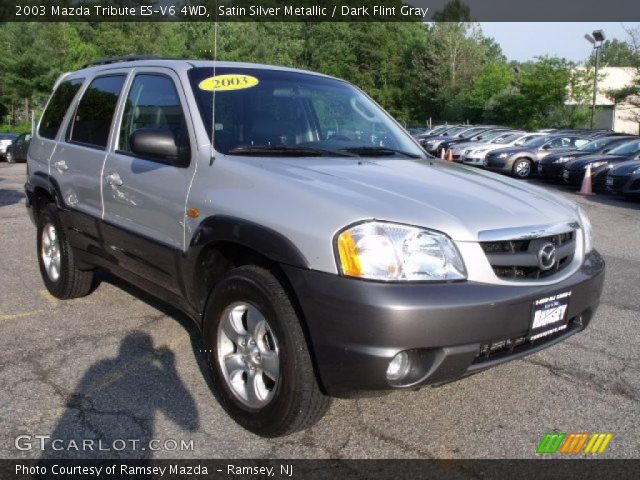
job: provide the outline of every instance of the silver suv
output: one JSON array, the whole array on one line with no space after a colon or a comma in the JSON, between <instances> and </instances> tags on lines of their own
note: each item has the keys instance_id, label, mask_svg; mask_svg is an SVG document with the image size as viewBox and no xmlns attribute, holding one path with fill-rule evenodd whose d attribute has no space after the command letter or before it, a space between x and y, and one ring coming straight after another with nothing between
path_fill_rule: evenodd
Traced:
<instances>
[{"instance_id":1,"label":"silver suv","mask_svg":"<svg viewBox=\"0 0 640 480\"><path fill-rule=\"evenodd\" d=\"M64 300L89 294L95 268L104 268L178 307L192 317L203 333L203 346L219 402L240 425L263 436L279 436L310 426L325 413L331 396L348 397L445 383L548 347L586 328L598 305L604 277L604 261L593 248L589 220L576 205L546 191L486 172L432 158L366 94L347 82L321 74L278 67L238 63L126 58L99 62L59 78L28 153L27 203L37 228L37 253L43 281L51 294Z\"/></svg>"}]
</instances>

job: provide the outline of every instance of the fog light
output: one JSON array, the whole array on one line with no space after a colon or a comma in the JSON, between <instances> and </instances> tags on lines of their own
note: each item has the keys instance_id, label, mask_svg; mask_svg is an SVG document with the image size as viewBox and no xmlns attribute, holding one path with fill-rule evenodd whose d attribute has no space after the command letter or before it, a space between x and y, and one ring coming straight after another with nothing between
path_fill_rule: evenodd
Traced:
<instances>
[{"instance_id":1,"label":"fog light","mask_svg":"<svg viewBox=\"0 0 640 480\"><path fill-rule=\"evenodd\" d=\"M389 364L386 375L388 380L392 381L396 381L400 380L406 376L409 372L410 367L409 356L406 352L401 352L394 356L394 357Z\"/></svg>"}]
</instances>

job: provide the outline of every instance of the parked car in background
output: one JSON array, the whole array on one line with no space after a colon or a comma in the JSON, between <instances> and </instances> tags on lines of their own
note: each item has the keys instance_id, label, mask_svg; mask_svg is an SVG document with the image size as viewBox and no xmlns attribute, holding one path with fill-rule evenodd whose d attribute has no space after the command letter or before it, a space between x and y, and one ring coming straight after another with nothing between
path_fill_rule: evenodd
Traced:
<instances>
[{"instance_id":1,"label":"parked car in background","mask_svg":"<svg viewBox=\"0 0 640 480\"><path fill-rule=\"evenodd\" d=\"M538 167L538 173L544 178L548 180L556 180L561 181L564 167L568 162L576 159L582 157L595 154L603 154L607 153L614 148L635 138L630 136L609 136L596 138L574 150L569 150L556 153L550 154L540 161Z\"/></svg>"},{"instance_id":2,"label":"parked car in background","mask_svg":"<svg viewBox=\"0 0 640 480\"><path fill-rule=\"evenodd\" d=\"M419 135L414 136L419 142L427 139L439 136L446 136L450 133L448 132L463 126L459 125L440 125L429 130Z\"/></svg>"},{"instance_id":3,"label":"parked car in background","mask_svg":"<svg viewBox=\"0 0 640 480\"><path fill-rule=\"evenodd\" d=\"M491 126L480 126L461 134L456 138L452 138L441 143L436 153L439 157L444 149L445 152L452 149L456 146L462 143L477 142L487 139L488 135L493 134L493 139L500 134L511 130L505 127ZM454 157L454 161L458 159Z\"/></svg>"},{"instance_id":4,"label":"parked car in background","mask_svg":"<svg viewBox=\"0 0 640 480\"><path fill-rule=\"evenodd\" d=\"M538 162L553 151L574 149L588 142L589 140L581 136L570 134L554 134L542 136L529 142L525 146L499 149L488 153L485 160L485 168L492 171L510 174L519 179L527 178L536 171Z\"/></svg>"},{"instance_id":5,"label":"parked car in background","mask_svg":"<svg viewBox=\"0 0 640 480\"><path fill-rule=\"evenodd\" d=\"M6 159L6 152L8 147L19 135L15 133L0 133L0 159Z\"/></svg>"},{"instance_id":6,"label":"parked car in background","mask_svg":"<svg viewBox=\"0 0 640 480\"><path fill-rule=\"evenodd\" d=\"M494 129L485 131L474 137L468 141L463 141L453 144L450 149L452 153L453 160L462 163L465 156L465 152L471 148L485 146L498 139L501 139L513 133L513 131L500 128L501 129Z\"/></svg>"},{"instance_id":7,"label":"parked car in background","mask_svg":"<svg viewBox=\"0 0 640 480\"><path fill-rule=\"evenodd\" d=\"M484 162L487 154L492 151L513 146L518 147L525 146L530 141L543 135L539 133L513 132L506 134L502 134L489 142L472 144L464 150L461 156L462 162L469 165L480 166L484 166Z\"/></svg>"},{"instance_id":8,"label":"parked car in background","mask_svg":"<svg viewBox=\"0 0 640 480\"><path fill-rule=\"evenodd\" d=\"M433 136L433 135L422 138L417 138L422 147L429 153L436 155L441 143L459 134L464 132L473 127L466 125L462 126L456 126L445 130L437 135Z\"/></svg>"},{"instance_id":9,"label":"parked car in background","mask_svg":"<svg viewBox=\"0 0 640 480\"><path fill-rule=\"evenodd\" d=\"M408 132L414 137L415 137L426 134L429 130L426 126L422 126L409 125L405 127Z\"/></svg>"},{"instance_id":10,"label":"parked car in background","mask_svg":"<svg viewBox=\"0 0 640 480\"><path fill-rule=\"evenodd\" d=\"M623 144L611 150L605 154L598 154L581 157L567 163L563 170L563 179L565 183L574 186L580 186L582 182L587 169L590 165L593 186L594 190L601 192L606 191L606 178L608 172L612 167L627 161L640 159L640 139L634 139Z\"/></svg>"},{"instance_id":11,"label":"parked car in background","mask_svg":"<svg viewBox=\"0 0 640 480\"><path fill-rule=\"evenodd\" d=\"M640 160L631 160L622 163L610 169L606 178L606 186L608 191L617 194L627 197L631 197L640 198Z\"/></svg>"},{"instance_id":12,"label":"parked car in background","mask_svg":"<svg viewBox=\"0 0 640 480\"><path fill-rule=\"evenodd\" d=\"M26 162L27 158L27 154L31 138L31 134L21 134L8 146L6 151L5 158L8 163L22 162Z\"/></svg>"}]
</instances>

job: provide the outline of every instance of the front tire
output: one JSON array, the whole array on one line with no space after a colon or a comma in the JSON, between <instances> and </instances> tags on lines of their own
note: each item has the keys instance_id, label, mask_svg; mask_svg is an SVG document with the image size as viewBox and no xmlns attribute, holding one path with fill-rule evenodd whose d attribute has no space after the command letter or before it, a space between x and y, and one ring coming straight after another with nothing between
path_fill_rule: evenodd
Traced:
<instances>
[{"instance_id":1,"label":"front tire","mask_svg":"<svg viewBox=\"0 0 640 480\"><path fill-rule=\"evenodd\" d=\"M532 170L532 162L528 159L523 158L519 159L515 159L512 170L513 174L516 178L523 179L530 177Z\"/></svg>"},{"instance_id":2,"label":"front tire","mask_svg":"<svg viewBox=\"0 0 640 480\"><path fill-rule=\"evenodd\" d=\"M275 276L265 268L249 265L231 270L214 289L206 308L204 322L204 345L214 385L214 392L220 404L237 423L246 429L263 437L275 437L287 435L307 428L316 423L327 412L331 400L321 392L315 376L311 358L299 319L286 292Z\"/></svg>"},{"instance_id":3,"label":"front tire","mask_svg":"<svg viewBox=\"0 0 640 480\"><path fill-rule=\"evenodd\" d=\"M57 208L54 204L48 203L38 212L37 233L37 246L39 267L45 285L50 294L59 299L71 299L85 296L91 291L93 280L93 272L79 269L75 261L73 250L68 241L59 216Z\"/></svg>"}]
</instances>

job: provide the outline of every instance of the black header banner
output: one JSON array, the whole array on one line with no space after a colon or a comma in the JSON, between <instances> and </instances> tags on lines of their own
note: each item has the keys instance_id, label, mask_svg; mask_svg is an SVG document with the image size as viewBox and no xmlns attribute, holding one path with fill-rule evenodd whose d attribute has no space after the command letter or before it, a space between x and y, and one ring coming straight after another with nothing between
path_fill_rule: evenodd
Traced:
<instances>
[{"instance_id":1,"label":"black header banner","mask_svg":"<svg viewBox=\"0 0 640 480\"><path fill-rule=\"evenodd\" d=\"M63 22L85 21L100 22L120 22L195 21L212 22L301 21L318 22L327 21L340 22L369 21L373 22L424 21L540 22L583 22L588 21L611 22L631 22L640 21L640 2L625 0L498 0L115 0L111 1L101 0L4 0L0 6L0 21L17 22L34 21Z\"/></svg>"},{"instance_id":2,"label":"black header banner","mask_svg":"<svg viewBox=\"0 0 640 480\"><path fill-rule=\"evenodd\" d=\"M640 460L603 460L589 459L557 460L553 459L539 460L285 460L264 459L208 460L58 460L49 459L45 460L0 460L0 479L5 480L49 479L66 480L149 480L153 479L192 480L235 480L256 479L293 480L336 480L359 479L365 480L460 479L495 479L516 478L524 480L563 480L577 478L584 480L614 478L618 480L635 479L640 468Z\"/></svg>"}]
</instances>

